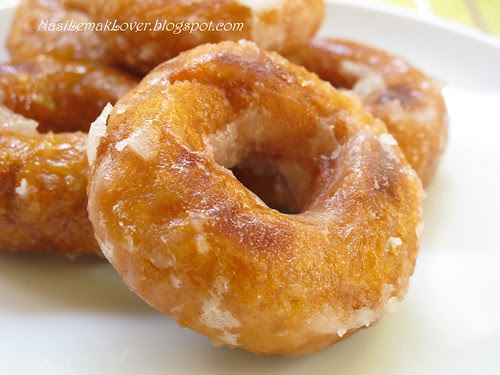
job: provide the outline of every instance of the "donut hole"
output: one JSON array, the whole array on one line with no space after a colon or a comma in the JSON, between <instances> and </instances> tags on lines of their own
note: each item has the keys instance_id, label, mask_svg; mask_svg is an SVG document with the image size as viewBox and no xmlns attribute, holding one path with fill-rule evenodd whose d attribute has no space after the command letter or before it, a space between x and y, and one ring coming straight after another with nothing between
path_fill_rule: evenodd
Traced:
<instances>
[{"instance_id":1,"label":"donut hole","mask_svg":"<svg viewBox=\"0 0 500 375\"><path fill-rule=\"evenodd\" d=\"M395 100L399 102L403 108L410 109L418 103L421 98L421 93L413 88L410 84L402 83L390 87L381 95L376 99L376 103L381 105L391 101Z\"/></svg>"},{"instance_id":2,"label":"donut hole","mask_svg":"<svg viewBox=\"0 0 500 375\"><path fill-rule=\"evenodd\" d=\"M260 198L268 207L286 214L298 214L303 212L311 196L312 187L316 180L319 172L318 160L323 156L331 155L338 146L332 127L319 125L314 130L313 136L301 138L300 134L290 134L299 127L285 126L277 131L258 116L248 118L242 117L236 122L232 123L221 130L204 137L205 146L209 154L213 156L215 162L222 167L231 171L236 178L242 185ZM261 137L260 143L256 138L256 134Z\"/></svg>"},{"instance_id":3,"label":"donut hole","mask_svg":"<svg viewBox=\"0 0 500 375\"><path fill-rule=\"evenodd\" d=\"M320 171L321 160L328 159L333 155L339 145L333 125L337 119L329 118L300 118L300 113L294 111L292 115L283 112L281 118L267 117L257 111L248 110L235 121L212 133L207 134L203 138L205 149L217 164L231 171L243 186L254 193L269 207L286 214L298 214L303 213L312 197L311 193ZM338 123L339 133L342 125ZM301 121L294 121L299 117Z\"/></svg>"},{"instance_id":4,"label":"donut hole","mask_svg":"<svg viewBox=\"0 0 500 375\"><path fill-rule=\"evenodd\" d=\"M350 90L354 91L361 99L365 99L369 98L375 105L382 105L388 102L395 101L399 103L404 108L408 109L413 107L420 99L420 93L413 86L410 82L399 82L395 84L391 84L386 81L386 76L369 65L349 60L343 59L340 64L338 75L332 74L330 78L330 82L335 88Z\"/></svg>"},{"instance_id":5,"label":"donut hole","mask_svg":"<svg viewBox=\"0 0 500 375\"><path fill-rule=\"evenodd\" d=\"M269 207L285 214L300 214L302 206L299 194L297 184L285 175L276 162L262 157L247 157L230 169L241 184L254 193Z\"/></svg>"}]
</instances>

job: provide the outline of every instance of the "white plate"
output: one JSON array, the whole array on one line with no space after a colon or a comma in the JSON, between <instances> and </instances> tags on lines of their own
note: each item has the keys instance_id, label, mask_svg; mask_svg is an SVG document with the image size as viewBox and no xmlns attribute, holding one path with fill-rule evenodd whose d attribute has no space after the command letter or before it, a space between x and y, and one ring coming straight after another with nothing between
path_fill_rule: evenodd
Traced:
<instances>
[{"instance_id":1,"label":"white plate","mask_svg":"<svg viewBox=\"0 0 500 375\"><path fill-rule=\"evenodd\" d=\"M451 119L450 143L439 172L425 203L426 232L409 293L398 311L385 317L379 324L317 354L293 360L277 357L259 357L242 351L212 347L208 339L189 330L178 328L173 321L150 308L127 289L109 265L104 262L87 259L74 264L64 259L22 255L0 254L0 373L75 374L184 373L215 374L235 373L262 374L403 374L443 373L466 374L500 374L500 245L498 240L500 204L500 156L498 144L500 137L500 45L497 40L448 22L410 18L407 11L367 4L351 5L346 1L330 3L322 34L344 36L375 44L407 57L417 65L447 83L446 96ZM0 36L5 37L13 8L0 9Z\"/></svg>"}]
</instances>

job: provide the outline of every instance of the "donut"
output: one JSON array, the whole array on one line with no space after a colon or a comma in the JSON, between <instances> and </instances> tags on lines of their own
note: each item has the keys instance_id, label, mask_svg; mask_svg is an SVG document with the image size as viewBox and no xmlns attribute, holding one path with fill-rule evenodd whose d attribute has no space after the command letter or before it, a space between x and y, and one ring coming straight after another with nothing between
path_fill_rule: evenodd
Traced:
<instances>
[{"instance_id":1,"label":"donut","mask_svg":"<svg viewBox=\"0 0 500 375\"><path fill-rule=\"evenodd\" d=\"M17 251L35 251L48 254L99 254L99 249L93 237L93 233L86 210L87 162L85 151L87 135L81 132L53 134L55 133L41 134L36 130L37 122L15 113L1 105L0 110L0 250Z\"/></svg>"},{"instance_id":2,"label":"donut","mask_svg":"<svg viewBox=\"0 0 500 375\"><path fill-rule=\"evenodd\" d=\"M377 322L386 311L390 311L405 294L418 250L421 227L422 184L382 122L365 111L356 96L340 92L316 76L275 53L262 51L253 42L228 42L202 45L158 66L91 127L87 149L89 162L88 211L95 235L103 253L131 289L151 305L172 317L178 324L208 336L214 344L243 349L254 353L296 356L317 351ZM239 164L252 165L251 160L265 168L277 169L295 195L299 211L287 214L274 209L239 181L230 170Z\"/></svg>"},{"instance_id":3,"label":"donut","mask_svg":"<svg viewBox=\"0 0 500 375\"><path fill-rule=\"evenodd\" d=\"M39 131L44 132L51 130L58 132L88 131L91 122L94 121L108 102L114 103L139 82L136 78L128 74L100 64L66 61L62 61L49 56L40 55L33 59L17 62L0 64L0 103L6 106L15 112L39 122Z\"/></svg>"},{"instance_id":4,"label":"donut","mask_svg":"<svg viewBox=\"0 0 500 375\"><path fill-rule=\"evenodd\" d=\"M213 43L225 40L247 39L256 42L260 47L284 53L290 52L306 44L319 27L324 15L324 0L253 1L249 0L199 0L195 1L175 0L123 0L117 1L91 0L90 11L94 20L103 24L112 19L114 27L123 31L105 30L100 34L110 53L118 62L137 72L146 74L154 67L184 51L205 43ZM216 28L227 28L221 32Z\"/></svg>"},{"instance_id":5,"label":"donut","mask_svg":"<svg viewBox=\"0 0 500 375\"><path fill-rule=\"evenodd\" d=\"M361 99L364 107L374 116L384 121L389 131L393 135L409 162L422 180L424 186L428 186L433 178L446 145L448 128L448 117L444 99L441 92L441 84L415 68L403 59L376 48L356 42L336 39L315 39L291 56L291 60L302 65L336 87L353 90Z\"/></svg>"},{"instance_id":6,"label":"donut","mask_svg":"<svg viewBox=\"0 0 500 375\"><path fill-rule=\"evenodd\" d=\"M127 91L137 84L136 79L113 69L92 64L59 61L51 57L41 56L31 61L0 64L0 250L17 251L32 251L55 254L99 254L100 250L94 239L87 212L87 197L86 193L88 166L85 150L87 134L76 130L87 130L108 101L114 103ZM42 135L37 128L44 131L53 130ZM64 130L71 130L71 132L53 134Z\"/></svg>"},{"instance_id":7,"label":"donut","mask_svg":"<svg viewBox=\"0 0 500 375\"><path fill-rule=\"evenodd\" d=\"M92 22L88 10L88 0L21 0L20 4L13 19L13 23L7 38L6 46L13 60L20 61L33 58L41 54L50 55L63 60L75 60L87 62L97 62L109 64L112 60L104 43L95 29L85 28L86 24ZM82 28L79 32L73 31L78 28Z\"/></svg>"}]
</instances>

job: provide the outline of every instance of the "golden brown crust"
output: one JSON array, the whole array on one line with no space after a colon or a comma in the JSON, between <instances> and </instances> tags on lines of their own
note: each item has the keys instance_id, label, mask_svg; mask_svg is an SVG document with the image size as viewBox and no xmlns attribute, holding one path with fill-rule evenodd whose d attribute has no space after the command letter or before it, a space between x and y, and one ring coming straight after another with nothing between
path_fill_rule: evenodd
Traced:
<instances>
[{"instance_id":1,"label":"golden brown crust","mask_svg":"<svg viewBox=\"0 0 500 375\"><path fill-rule=\"evenodd\" d=\"M415 262L421 225L421 184L384 125L363 110L356 98L337 91L314 75L273 53L261 51L251 42L225 42L215 45L204 45L184 53L158 67L143 80L141 84L118 102L108 119L106 131L97 147L97 157L91 169L89 188L89 215L102 250L130 288L155 307L173 317L179 324L209 336L215 344L236 347L262 354L275 353L294 356L317 351L350 335L362 327L375 323L392 304L404 296ZM287 215L271 209L227 171L249 157L264 159L277 164L298 198L299 215Z\"/></svg>"},{"instance_id":2,"label":"golden brown crust","mask_svg":"<svg viewBox=\"0 0 500 375\"><path fill-rule=\"evenodd\" d=\"M42 131L87 130L107 102L114 102L127 91L137 84L137 80L121 72L94 64L62 62L48 56L41 56L26 62L0 64L0 250L21 251L33 251L56 254L99 254L100 250L94 239L86 208L87 162L85 151L87 135L81 132L53 134L40 134L37 130L39 120Z\"/></svg>"},{"instance_id":3,"label":"golden brown crust","mask_svg":"<svg viewBox=\"0 0 500 375\"><path fill-rule=\"evenodd\" d=\"M330 38L312 40L303 48L291 57L293 61L305 66L309 70L318 74L321 78L330 82L334 87L353 89L360 97L364 106L371 114L385 122L391 134L393 134L406 157L426 186L430 183L435 174L441 156L446 146L448 117L446 108L439 83L413 67L405 60L373 47L355 42Z\"/></svg>"},{"instance_id":4,"label":"golden brown crust","mask_svg":"<svg viewBox=\"0 0 500 375\"><path fill-rule=\"evenodd\" d=\"M49 56L36 56L38 57L20 62L0 64L0 103L6 106L15 112L35 120L40 124L38 130L44 132L51 130L58 132L71 131L88 131L91 122L94 121L108 102L114 103L139 82L136 78L118 70L99 64L58 60Z\"/></svg>"},{"instance_id":5,"label":"golden brown crust","mask_svg":"<svg viewBox=\"0 0 500 375\"><path fill-rule=\"evenodd\" d=\"M106 46L97 32L92 30L78 32L70 31L54 31L49 28L49 23L66 25L70 21L75 28L82 23L92 22L87 10L88 0L21 0L21 3L15 15L11 29L7 39L7 47L13 59L19 61L32 58L42 53L66 60L77 60L91 62L111 63L111 59ZM47 25L44 29L45 21Z\"/></svg>"},{"instance_id":6,"label":"golden brown crust","mask_svg":"<svg viewBox=\"0 0 500 375\"><path fill-rule=\"evenodd\" d=\"M165 22L176 24L189 22L212 23L214 29L219 23L244 23L240 32L237 26L235 31L202 31L175 33L171 31L145 31L139 32L128 30L123 32L105 31L102 36L114 58L126 66L140 73L148 73L152 68L184 51L205 43L213 43L225 40L236 41L242 39L252 40L263 48L285 53L290 52L306 44L319 27L324 15L324 0L296 0L257 2L246 0L203 0L199 1L181 0L124 0L118 1L92 0L91 12L96 21L116 20L118 25L125 23L142 22L149 22L151 26Z\"/></svg>"},{"instance_id":7,"label":"golden brown crust","mask_svg":"<svg viewBox=\"0 0 500 375\"><path fill-rule=\"evenodd\" d=\"M85 155L85 150L87 135L83 133L39 134L35 129L36 123L12 112L4 107L0 107L0 250L19 251L35 251L53 254L95 254L99 253L88 218L86 209L87 161Z\"/></svg>"}]
</instances>

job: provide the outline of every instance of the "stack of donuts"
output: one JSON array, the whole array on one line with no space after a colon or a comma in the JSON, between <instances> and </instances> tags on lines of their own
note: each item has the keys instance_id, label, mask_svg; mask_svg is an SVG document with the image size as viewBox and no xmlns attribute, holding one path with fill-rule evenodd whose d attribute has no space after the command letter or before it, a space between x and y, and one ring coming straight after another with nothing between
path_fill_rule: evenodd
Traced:
<instances>
[{"instance_id":1,"label":"stack of donuts","mask_svg":"<svg viewBox=\"0 0 500 375\"><path fill-rule=\"evenodd\" d=\"M22 0L6 43L13 61L0 64L0 250L67 254L97 254L106 257L132 291L183 326L209 336L213 343L261 354L300 355L315 352L375 323L404 297L415 263L423 226L421 211L423 188L431 183L447 139L447 115L440 84L399 57L354 41L313 38L324 17L323 0L258 1L238 0L119 0ZM40 23L86 25L112 20L122 24L137 22L237 22L245 24L239 31L201 31L175 34L168 30L120 31L88 29L81 32L41 29Z\"/></svg>"}]
</instances>

